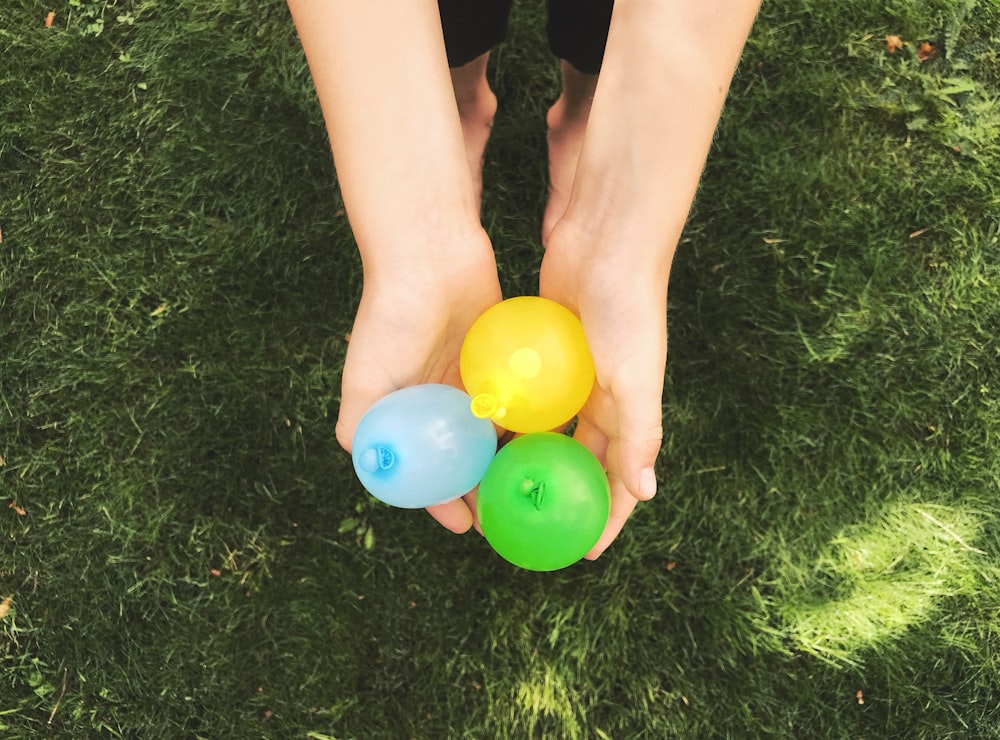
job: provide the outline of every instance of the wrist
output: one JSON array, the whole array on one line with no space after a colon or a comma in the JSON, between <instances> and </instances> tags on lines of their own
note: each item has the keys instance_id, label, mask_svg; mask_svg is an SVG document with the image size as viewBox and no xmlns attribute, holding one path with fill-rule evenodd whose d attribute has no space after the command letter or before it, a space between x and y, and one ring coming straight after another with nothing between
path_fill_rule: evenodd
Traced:
<instances>
[{"instance_id":1,"label":"wrist","mask_svg":"<svg viewBox=\"0 0 1000 740\"><path fill-rule=\"evenodd\" d=\"M629 188L616 189L609 187L596 190L592 197L577 197L576 191L557 227L553 246L559 249L573 251L577 260L600 265L602 269L623 269L638 277L668 274L674 253L684 225L690 202L686 202L672 212L662 205L657 209L644 209L635 197L629 197Z\"/></svg>"},{"instance_id":2,"label":"wrist","mask_svg":"<svg viewBox=\"0 0 1000 740\"><path fill-rule=\"evenodd\" d=\"M393 173L365 171L363 176L346 177L338 164L338 177L346 211L353 233L362 253L373 250L391 252L402 256L411 251L413 243L451 243L467 239L481 231L478 206L467 161L442 155L435 166L431 160L425 161L413 157L403 158L411 164Z\"/></svg>"},{"instance_id":3,"label":"wrist","mask_svg":"<svg viewBox=\"0 0 1000 740\"><path fill-rule=\"evenodd\" d=\"M489 268L495 276L495 260L490 239L480 224L429 218L417 224L409 224L389 232L380 240L358 241L366 286L384 286L390 289L401 284L421 284L434 289L460 286L473 274L477 275Z\"/></svg>"}]
</instances>

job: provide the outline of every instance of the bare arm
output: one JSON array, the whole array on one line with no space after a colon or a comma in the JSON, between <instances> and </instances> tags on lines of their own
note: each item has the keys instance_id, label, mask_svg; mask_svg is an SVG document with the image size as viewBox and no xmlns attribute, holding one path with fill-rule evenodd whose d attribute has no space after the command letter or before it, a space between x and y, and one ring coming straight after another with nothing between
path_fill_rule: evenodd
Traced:
<instances>
[{"instance_id":1,"label":"bare arm","mask_svg":"<svg viewBox=\"0 0 1000 740\"><path fill-rule=\"evenodd\" d=\"M643 240L645 253L635 256L651 260L665 268L687 217L739 57L761 0L708 0L697 2L663 2L659 0L619 0L615 5L605 57L587 127L568 215L585 213L591 229L596 223L609 232L658 234L652 244ZM607 248L618 248L612 238Z\"/></svg>"},{"instance_id":2,"label":"bare arm","mask_svg":"<svg viewBox=\"0 0 1000 740\"><path fill-rule=\"evenodd\" d=\"M541 273L540 292L573 308L581 316L595 359L598 384L580 418L575 435L606 462L612 489L612 512L607 531L589 556L596 557L612 542L638 501L652 497L657 489L653 469L662 441L662 393L667 350L666 305L670 265L696 190L731 80L760 0L705 0L701 2L664 2L660 0L619 0L615 3L605 55L589 116L569 204L549 239Z\"/></svg>"},{"instance_id":3,"label":"bare arm","mask_svg":"<svg viewBox=\"0 0 1000 740\"><path fill-rule=\"evenodd\" d=\"M437 4L432 0L395 0L375 3L350 0L287 0L311 69L326 123L345 205L367 269L382 265L382 257L395 261L412 256L422 230L433 241L447 235L462 237L479 229L479 221L455 100L448 69Z\"/></svg>"},{"instance_id":4,"label":"bare arm","mask_svg":"<svg viewBox=\"0 0 1000 740\"><path fill-rule=\"evenodd\" d=\"M358 421L375 401L398 388L421 383L447 383L460 387L458 360L462 338L475 318L501 298L491 244L479 221L478 206L447 61L436 0L287 0L310 66L329 135L342 195L363 262L364 286L346 355L337 428L338 442L349 451ZM432 507L429 512L446 527L460 533L474 525L472 496Z\"/></svg>"}]
</instances>

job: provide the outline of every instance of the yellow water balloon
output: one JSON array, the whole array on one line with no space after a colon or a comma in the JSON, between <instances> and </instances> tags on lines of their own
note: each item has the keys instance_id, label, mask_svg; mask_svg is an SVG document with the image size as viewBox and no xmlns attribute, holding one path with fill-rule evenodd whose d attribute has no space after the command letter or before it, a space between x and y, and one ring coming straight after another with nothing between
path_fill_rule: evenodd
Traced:
<instances>
[{"instance_id":1,"label":"yellow water balloon","mask_svg":"<svg viewBox=\"0 0 1000 740\"><path fill-rule=\"evenodd\" d=\"M523 296L509 299L491 307L476 320L465 337L460 354L460 370L462 381L472 400L471 408L476 417L492 419L499 426L515 432L525 433L551 430L571 420L585 404L594 384L595 370L582 325L574 314L558 303L541 297Z\"/></svg>"}]
</instances>

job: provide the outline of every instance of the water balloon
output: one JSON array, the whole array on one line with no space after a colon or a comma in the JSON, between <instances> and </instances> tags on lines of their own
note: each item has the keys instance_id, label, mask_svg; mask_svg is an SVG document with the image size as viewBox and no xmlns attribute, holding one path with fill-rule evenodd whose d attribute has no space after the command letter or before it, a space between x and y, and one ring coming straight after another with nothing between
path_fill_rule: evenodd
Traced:
<instances>
[{"instance_id":1,"label":"water balloon","mask_svg":"<svg viewBox=\"0 0 1000 740\"><path fill-rule=\"evenodd\" d=\"M478 515L484 536L496 552L511 563L528 570L551 571L568 566L582 558L597 542L606 527L610 510L610 493L607 477L596 457L582 444L563 434L543 432L524 435L511 441L498 452L480 483L477 500Z\"/></svg>"},{"instance_id":2,"label":"water balloon","mask_svg":"<svg viewBox=\"0 0 1000 740\"><path fill-rule=\"evenodd\" d=\"M497 440L496 429L490 420L476 417L470 411L470 397L459 389L441 384L423 384L397 390L376 402L358 423L352 442L352 458L357 477L372 495L390 505L403 508L422 508L454 499L468 492L478 483L496 452Z\"/></svg>"},{"instance_id":3,"label":"water balloon","mask_svg":"<svg viewBox=\"0 0 1000 740\"><path fill-rule=\"evenodd\" d=\"M470 328L463 343L460 355L460 371L463 384L472 398L472 411L477 416L490 419L505 429L522 433L552 430L571 420L585 403L592 389L595 376L594 366L581 323L573 313L556 302L540 297L522 296L503 301L484 312Z\"/></svg>"}]
</instances>

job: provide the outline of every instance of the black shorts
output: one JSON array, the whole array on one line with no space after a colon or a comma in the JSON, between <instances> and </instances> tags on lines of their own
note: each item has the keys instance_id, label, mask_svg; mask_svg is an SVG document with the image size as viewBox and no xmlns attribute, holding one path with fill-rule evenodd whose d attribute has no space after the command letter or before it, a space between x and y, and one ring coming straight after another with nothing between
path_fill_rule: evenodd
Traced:
<instances>
[{"instance_id":1,"label":"black shorts","mask_svg":"<svg viewBox=\"0 0 1000 740\"><path fill-rule=\"evenodd\" d=\"M557 57L567 61L580 71L587 74L597 74L600 69L606 43L613 4L613 0L547 0L548 10L547 31L550 48ZM438 0L450 68L459 67L484 54L505 39L512 0Z\"/></svg>"}]
</instances>

